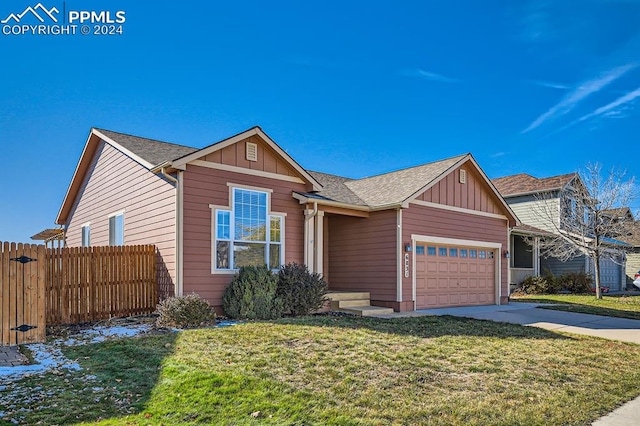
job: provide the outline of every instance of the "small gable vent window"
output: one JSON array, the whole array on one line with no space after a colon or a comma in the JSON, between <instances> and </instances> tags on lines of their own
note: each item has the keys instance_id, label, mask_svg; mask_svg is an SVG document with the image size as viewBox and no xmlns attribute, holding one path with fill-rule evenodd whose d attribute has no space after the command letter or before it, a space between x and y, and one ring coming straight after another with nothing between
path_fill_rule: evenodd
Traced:
<instances>
[{"instance_id":1,"label":"small gable vent window","mask_svg":"<svg viewBox=\"0 0 640 426\"><path fill-rule=\"evenodd\" d=\"M462 169L460 169L459 172L459 181L461 184L465 184L466 182L466 170Z\"/></svg>"},{"instance_id":2,"label":"small gable vent window","mask_svg":"<svg viewBox=\"0 0 640 426\"><path fill-rule=\"evenodd\" d=\"M246 159L249 161L257 161L258 157L257 148L257 144L249 142L246 142Z\"/></svg>"}]
</instances>

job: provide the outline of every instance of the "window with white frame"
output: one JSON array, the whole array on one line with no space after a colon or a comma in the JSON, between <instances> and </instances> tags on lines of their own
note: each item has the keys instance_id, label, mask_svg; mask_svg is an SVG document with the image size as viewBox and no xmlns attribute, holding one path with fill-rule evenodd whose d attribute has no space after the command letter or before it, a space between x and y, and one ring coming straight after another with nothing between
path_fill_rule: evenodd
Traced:
<instances>
[{"instance_id":1,"label":"window with white frame","mask_svg":"<svg viewBox=\"0 0 640 426\"><path fill-rule=\"evenodd\" d=\"M89 247L90 245L90 224L86 223L88 224L83 225L81 229L81 243L82 247Z\"/></svg>"},{"instance_id":2,"label":"window with white frame","mask_svg":"<svg viewBox=\"0 0 640 426\"><path fill-rule=\"evenodd\" d=\"M232 196L231 209L216 208L213 212L215 239L213 250L214 270L235 270L243 266L252 266L267 265L272 269L278 269L283 262L283 236L284 216L275 214L269 214L269 196L267 192L242 188L232 188Z\"/></svg>"},{"instance_id":3,"label":"window with white frame","mask_svg":"<svg viewBox=\"0 0 640 426\"><path fill-rule=\"evenodd\" d=\"M124 212L120 212L109 216L109 246L119 246L124 245Z\"/></svg>"}]
</instances>

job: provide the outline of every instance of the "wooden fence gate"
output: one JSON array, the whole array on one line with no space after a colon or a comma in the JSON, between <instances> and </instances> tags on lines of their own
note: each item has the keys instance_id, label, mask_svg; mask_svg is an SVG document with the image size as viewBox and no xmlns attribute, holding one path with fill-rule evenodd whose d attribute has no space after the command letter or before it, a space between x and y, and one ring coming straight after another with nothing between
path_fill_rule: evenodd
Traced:
<instances>
[{"instance_id":1,"label":"wooden fence gate","mask_svg":"<svg viewBox=\"0 0 640 426\"><path fill-rule=\"evenodd\" d=\"M155 245L72 248L47 248L43 245L35 245L0 242L0 345L14 345L45 341L46 325L73 324L117 317L154 313L158 299Z\"/></svg>"},{"instance_id":2,"label":"wooden fence gate","mask_svg":"<svg viewBox=\"0 0 640 426\"><path fill-rule=\"evenodd\" d=\"M35 245L0 242L0 345L14 345L44 341L46 332L45 315L45 291L46 249L44 245Z\"/></svg>"}]
</instances>

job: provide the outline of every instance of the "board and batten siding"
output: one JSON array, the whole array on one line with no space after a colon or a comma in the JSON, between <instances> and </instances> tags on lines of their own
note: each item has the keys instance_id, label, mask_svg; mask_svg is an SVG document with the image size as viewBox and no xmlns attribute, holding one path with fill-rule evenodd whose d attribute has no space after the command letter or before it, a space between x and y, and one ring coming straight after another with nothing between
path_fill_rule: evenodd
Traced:
<instances>
[{"instance_id":1,"label":"board and batten siding","mask_svg":"<svg viewBox=\"0 0 640 426\"><path fill-rule=\"evenodd\" d=\"M230 185L237 184L259 189L272 190L269 196L271 212L278 213L285 213L285 246L284 263L294 262L304 263L304 206L292 197L292 191L307 191L306 185L281 180L216 169L189 164L183 176L183 294L194 292L206 299L221 313L223 291L233 278L233 274L226 272L212 273L212 210L209 205L222 206L230 206Z\"/></svg>"},{"instance_id":2,"label":"board and batten siding","mask_svg":"<svg viewBox=\"0 0 640 426\"><path fill-rule=\"evenodd\" d=\"M465 163L437 182L431 187L416 197L416 200L451 206L454 207L497 214L502 214L504 208L496 198L492 190L481 175L472 167ZM461 170L465 170L466 180L464 184L460 182L460 174Z\"/></svg>"},{"instance_id":3,"label":"board and batten siding","mask_svg":"<svg viewBox=\"0 0 640 426\"><path fill-rule=\"evenodd\" d=\"M82 226L90 222L90 242L92 246L105 246L109 244L109 216L114 213L124 211L124 244L129 245L154 244L158 251L158 278L161 296L173 294L176 281L176 192L175 185L152 172L106 142L100 142L87 173L69 217L66 233L66 244L71 247L82 246Z\"/></svg>"},{"instance_id":4,"label":"board and batten siding","mask_svg":"<svg viewBox=\"0 0 640 426\"><path fill-rule=\"evenodd\" d=\"M328 245L328 258L329 286L331 290L344 291L369 291L372 304L379 301L396 302L397 277L396 226L397 210L387 210L377 212L371 212L368 218L334 215L327 214L329 240L324 242Z\"/></svg>"},{"instance_id":5,"label":"board and batten siding","mask_svg":"<svg viewBox=\"0 0 640 426\"><path fill-rule=\"evenodd\" d=\"M403 246L411 243L412 234L445 238L483 242L500 243L503 251L508 249L508 227L506 219L483 216L412 204L402 212ZM508 261L502 257L502 253L496 252L495 256L501 256L501 293L503 297L508 295ZM402 293L404 301L412 300L412 274L408 277L403 277Z\"/></svg>"}]
</instances>

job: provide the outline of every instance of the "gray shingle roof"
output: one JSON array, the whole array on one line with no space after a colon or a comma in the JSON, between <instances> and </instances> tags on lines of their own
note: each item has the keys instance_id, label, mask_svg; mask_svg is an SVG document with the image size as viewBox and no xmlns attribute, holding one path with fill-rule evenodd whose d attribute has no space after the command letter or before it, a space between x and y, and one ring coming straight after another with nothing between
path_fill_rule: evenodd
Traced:
<instances>
[{"instance_id":1,"label":"gray shingle roof","mask_svg":"<svg viewBox=\"0 0 640 426\"><path fill-rule=\"evenodd\" d=\"M447 159L384 174L360 179L352 179L316 172L310 172L323 186L323 190L315 194L334 201L371 207L380 207L388 205L399 204L405 201L421 189L439 177L468 154Z\"/></svg>"},{"instance_id":2,"label":"gray shingle roof","mask_svg":"<svg viewBox=\"0 0 640 426\"><path fill-rule=\"evenodd\" d=\"M167 161L173 160L192 153L199 150L196 148L190 147L151 139L134 136L97 128L95 129L149 163L155 166L163 163Z\"/></svg>"},{"instance_id":3,"label":"gray shingle roof","mask_svg":"<svg viewBox=\"0 0 640 426\"><path fill-rule=\"evenodd\" d=\"M366 206L366 203L344 184L352 180L352 179L324 173L312 171L308 172L324 187L317 195L327 199L344 203Z\"/></svg>"}]
</instances>

